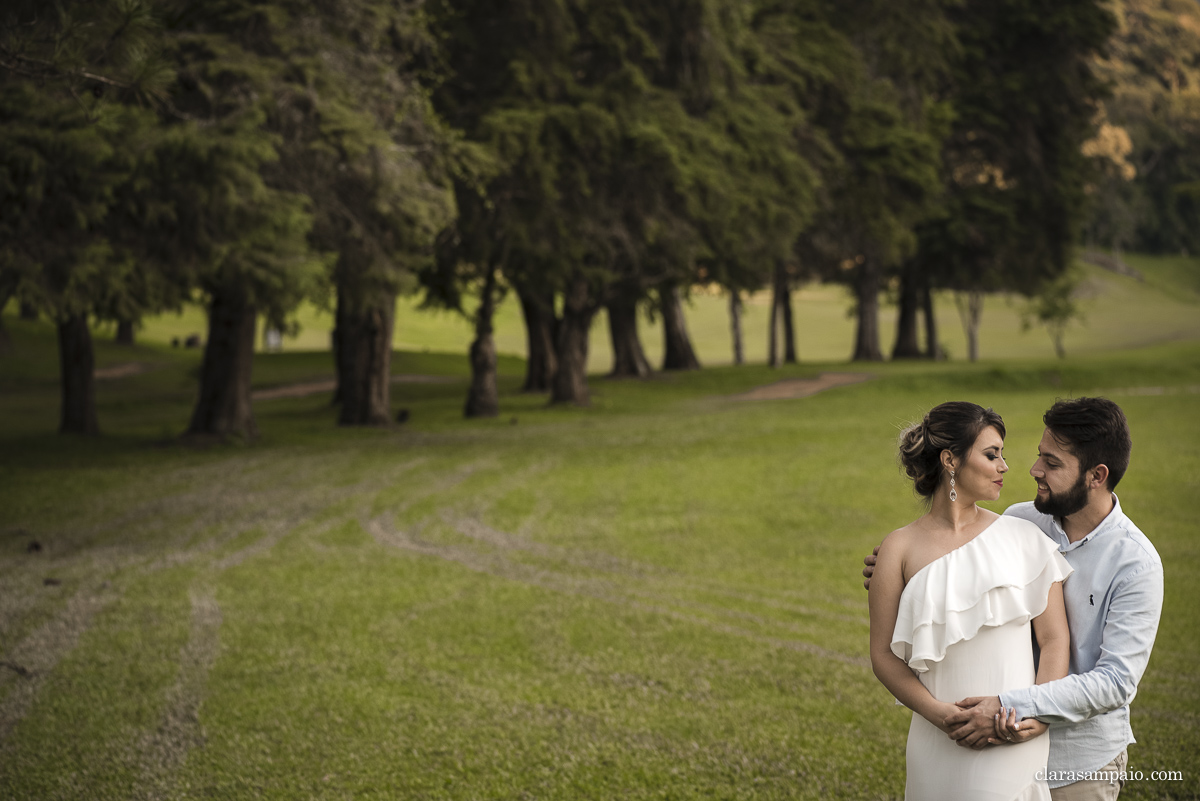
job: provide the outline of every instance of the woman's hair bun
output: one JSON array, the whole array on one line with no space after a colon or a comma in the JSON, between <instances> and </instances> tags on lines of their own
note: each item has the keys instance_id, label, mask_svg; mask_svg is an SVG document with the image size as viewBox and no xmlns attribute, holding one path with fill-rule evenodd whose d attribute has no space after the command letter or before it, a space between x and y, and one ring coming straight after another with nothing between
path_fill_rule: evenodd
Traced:
<instances>
[{"instance_id":1,"label":"woman's hair bun","mask_svg":"<svg viewBox=\"0 0 1200 801\"><path fill-rule=\"evenodd\" d=\"M899 444L899 460L907 476L914 481L914 488L917 493L925 497L931 496L940 479L940 449L934 449L930 445L927 427L928 415L920 422L914 423L901 432Z\"/></svg>"},{"instance_id":2,"label":"woman's hair bun","mask_svg":"<svg viewBox=\"0 0 1200 801\"><path fill-rule=\"evenodd\" d=\"M898 458L907 476L914 481L914 490L923 497L931 498L942 479L941 453L946 450L960 460L964 458L982 431L988 427L996 428L1002 438L1007 434L1002 418L990 408L984 408L971 402L947 402L931 409L920 422L908 426L900 433Z\"/></svg>"}]
</instances>

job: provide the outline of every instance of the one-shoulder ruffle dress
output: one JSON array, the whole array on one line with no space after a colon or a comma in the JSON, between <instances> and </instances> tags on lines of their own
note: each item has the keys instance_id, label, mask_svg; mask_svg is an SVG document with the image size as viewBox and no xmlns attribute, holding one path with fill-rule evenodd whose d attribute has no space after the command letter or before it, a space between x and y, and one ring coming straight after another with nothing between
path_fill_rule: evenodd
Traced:
<instances>
[{"instance_id":1,"label":"one-shoulder ruffle dress","mask_svg":"<svg viewBox=\"0 0 1200 801\"><path fill-rule=\"evenodd\" d=\"M911 578L902 593L891 649L906 662L934 697L950 703L970 696L992 696L1036 683L1030 621L1045 610L1051 584L1063 580L1073 571L1053 542L1035 525L1018 517L1002 516L972 540L921 569ZM1022 744L994 746L977 751L958 745L920 715L913 714L908 740L906 798L910 801L1018 801L1051 799L1043 777L1050 745L1047 734Z\"/></svg>"}]
</instances>

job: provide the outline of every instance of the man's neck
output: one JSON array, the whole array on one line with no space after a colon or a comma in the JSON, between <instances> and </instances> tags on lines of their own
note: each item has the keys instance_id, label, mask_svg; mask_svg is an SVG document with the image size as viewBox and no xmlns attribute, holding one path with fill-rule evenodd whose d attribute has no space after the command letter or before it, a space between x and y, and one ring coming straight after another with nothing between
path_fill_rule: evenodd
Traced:
<instances>
[{"instance_id":1,"label":"man's neck","mask_svg":"<svg viewBox=\"0 0 1200 801\"><path fill-rule=\"evenodd\" d=\"M1072 515L1059 519L1069 542L1074 543L1079 541L1095 530L1112 511L1115 505L1111 491L1105 490L1093 493L1085 507Z\"/></svg>"}]
</instances>

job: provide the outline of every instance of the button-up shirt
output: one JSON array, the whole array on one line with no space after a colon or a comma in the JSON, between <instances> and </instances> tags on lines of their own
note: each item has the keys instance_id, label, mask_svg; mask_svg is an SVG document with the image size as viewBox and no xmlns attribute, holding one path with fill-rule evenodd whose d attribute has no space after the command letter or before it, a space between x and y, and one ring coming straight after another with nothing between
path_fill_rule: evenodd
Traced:
<instances>
[{"instance_id":1,"label":"button-up shirt","mask_svg":"<svg viewBox=\"0 0 1200 801\"><path fill-rule=\"evenodd\" d=\"M1000 694L1000 704L1017 709L1017 717L1036 717L1050 724L1049 785L1054 788L1071 782L1057 777L1102 768L1135 740L1129 721L1129 707L1148 662L1160 618L1163 596L1163 564L1152 543L1123 512L1115 494L1113 510L1092 532L1073 544L1055 517L1038 512L1032 503L1019 503L1004 512L1037 524L1055 543L1075 572L1062 586L1070 633L1070 675L1060 680Z\"/></svg>"}]
</instances>

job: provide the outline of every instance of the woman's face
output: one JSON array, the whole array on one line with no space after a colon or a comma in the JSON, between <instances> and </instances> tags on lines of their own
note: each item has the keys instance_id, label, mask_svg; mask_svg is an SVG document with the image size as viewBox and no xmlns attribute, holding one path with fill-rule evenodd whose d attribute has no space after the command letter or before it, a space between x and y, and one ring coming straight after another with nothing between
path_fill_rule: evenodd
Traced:
<instances>
[{"instance_id":1,"label":"woman's face","mask_svg":"<svg viewBox=\"0 0 1200 801\"><path fill-rule=\"evenodd\" d=\"M979 435L955 471L956 488L961 500L970 503L981 500L998 500L1003 484L1003 475L1009 469L1002 455L1004 441L998 431L992 427L987 427Z\"/></svg>"}]
</instances>

